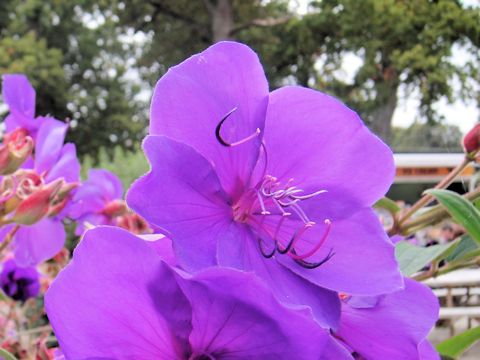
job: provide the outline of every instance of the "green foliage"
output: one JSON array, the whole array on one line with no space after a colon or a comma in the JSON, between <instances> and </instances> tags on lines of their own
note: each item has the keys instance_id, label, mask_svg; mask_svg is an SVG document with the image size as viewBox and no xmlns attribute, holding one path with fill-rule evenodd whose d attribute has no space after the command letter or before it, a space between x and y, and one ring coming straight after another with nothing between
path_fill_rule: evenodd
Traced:
<instances>
[{"instance_id":1,"label":"green foliage","mask_svg":"<svg viewBox=\"0 0 480 360\"><path fill-rule=\"evenodd\" d=\"M404 276L410 276L419 271L427 265L434 261L440 261L449 255L458 244L458 241L447 243L449 244L436 245L428 247L420 247L412 245L405 241L400 241L395 248L395 255L401 271Z\"/></svg>"},{"instance_id":2,"label":"green foliage","mask_svg":"<svg viewBox=\"0 0 480 360\"><path fill-rule=\"evenodd\" d=\"M462 225L471 237L479 243L480 243L480 211L471 203L458 194L448 190L438 190L432 189L425 192L434 196L447 210L451 214L452 218Z\"/></svg>"},{"instance_id":3,"label":"green foliage","mask_svg":"<svg viewBox=\"0 0 480 360\"><path fill-rule=\"evenodd\" d=\"M480 244L478 243L469 236L465 235L460 238L460 240L458 244L449 255L444 259L448 262L459 261L470 259L478 255L478 251Z\"/></svg>"},{"instance_id":4,"label":"green foliage","mask_svg":"<svg viewBox=\"0 0 480 360\"><path fill-rule=\"evenodd\" d=\"M126 72L134 60L130 46L120 40L118 28L118 18L109 10L90 0L76 1L74 7L71 1L63 0L50 1L34 0L4 0L0 5L0 74L19 72L26 73L37 90L37 112L42 115L51 114L61 119L71 118L71 129L69 133L69 140L74 141L80 154L90 153L94 157L100 147L108 149L117 143L125 148L132 148L144 134L145 118L142 107L135 97L139 90L138 86L126 78Z\"/></svg>"},{"instance_id":5,"label":"green foliage","mask_svg":"<svg viewBox=\"0 0 480 360\"><path fill-rule=\"evenodd\" d=\"M401 209L397 204L396 202L386 197L383 197L374 204L374 207L377 208L388 210L390 213L394 214L400 211Z\"/></svg>"},{"instance_id":6,"label":"green foliage","mask_svg":"<svg viewBox=\"0 0 480 360\"><path fill-rule=\"evenodd\" d=\"M477 328L470 329L460 334L446 340L436 346L437 351L443 356L450 358L456 359L458 358L475 343L480 340L480 327L475 327Z\"/></svg>"},{"instance_id":7,"label":"green foliage","mask_svg":"<svg viewBox=\"0 0 480 360\"><path fill-rule=\"evenodd\" d=\"M17 360L15 356L14 356L10 353L4 349L1 349L0 347L0 359L5 360Z\"/></svg>"},{"instance_id":8,"label":"green foliage","mask_svg":"<svg viewBox=\"0 0 480 360\"><path fill-rule=\"evenodd\" d=\"M120 178L126 191L133 181L148 172L149 168L148 162L143 152L139 149L128 153L119 146L116 146L111 153L113 155L109 155L105 149L100 149L98 156L98 160L94 159L90 156L85 157L82 164L82 178L86 179L89 169L94 168L104 168L113 172Z\"/></svg>"},{"instance_id":9,"label":"green foliage","mask_svg":"<svg viewBox=\"0 0 480 360\"><path fill-rule=\"evenodd\" d=\"M304 19L313 18L312 24L319 28L318 34L319 49L326 55L326 60L318 75L321 79L316 86L333 92L341 97L354 108L358 110L377 132L385 138L390 139L390 125L394 110L397 104L397 93L401 83L408 94L416 90L420 93L420 110L426 120L433 122L441 118L434 110L432 105L441 98L453 99L451 81L456 78L462 86L462 91L457 95L463 98L475 99L478 95L473 89L471 80L478 79L478 68L476 64L479 58L480 9L463 8L459 1L445 0L434 1L420 0L399 1L395 0L324 0L314 2L318 13L309 15ZM351 52L360 56L363 62L357 71L351 83L339 79L334 72L340 65L342 56ZM451 58L454 45L462 46L471 53L473 60L464 65L455 65ZM324 33L329 29L329 35Z\"/></svg>"},{"instance_id":10,"label":"green foliage","mask_svg":"<svg viewBox=\"0 0 480 360\"><path fill-rule=\"evenodd\" d=\"M453 151L463 152L461 145L462 133L460 129L455 125L431 124L432 125L416 122L407 128L393 128L393 134L391 144L392 148L397 152L420 151L454 152Z\"/></svg>"},{"instance_id":11,"label":"green foliage","mask_svg":"<svg viewBox=\"0 0 480 360\"><path fill-rule=\"evenodd\" d=\"M169 67L182 61L189 56L201 51L220 39L234 39L246 43L259 52L261 58L270 74L277 74L276 66L283 61L277 57L281 54L278 50L284 40L279 36L289 32L280 30L291 25L286 22L292 15L286 0L263 1L253 0L190 1L186 0L171 0L155 1L131 0L129 1L113 1L109 7L120 19L120 24L127 31L132 28L136 31L148 34L149 39L140 50L142 54L139 61L140 71L144 78L148 80L152 86ZM223 29L216 27L215 20L216 12L224 23ZM226 5L222 13L218 12L221 5ZM291 39L297 44L301 44L297 39ZM284 76L286 72L280 72L278 76ZM125 5L119 7L119 2ZM291 51L290 56L295 56Z\"/></svg>"}]
</instances>

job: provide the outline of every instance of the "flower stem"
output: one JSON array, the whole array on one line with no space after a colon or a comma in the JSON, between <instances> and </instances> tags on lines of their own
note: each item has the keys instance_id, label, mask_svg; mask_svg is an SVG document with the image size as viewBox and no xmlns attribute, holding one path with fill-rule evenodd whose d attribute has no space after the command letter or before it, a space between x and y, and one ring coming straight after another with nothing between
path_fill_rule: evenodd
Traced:
<instances>
[{"instance_id":1,"label":"flower stem","mask_svg":"<svg viewBox=\"0 0 480 360\"><path fill-rule=\"evenodd\" d=\"M396 232L404 236L408 236L425 227L433 225L449 217L450 215L444 207L440 205L437 205L432 207L427 211L421 215L412 220L407 222L401 226L397 226ZM480 188L478 188L473 191L462 196L469 201L473 201L480 198Z\"/></svg>"},{"instance_id":2,"label":"flower stem","mask_svg":"<svg viewBox=\"0 0 480 360\"><path fill-rule=\"evenodd\" d=\"M15 234L18 230L20 226L20 225L17 224L16 226L12 228L9 233L7 233L5 237L3 242L0 245L0 255L1 255L3 251L7 248L13 239L13 238Z\"/></svg>"}]
</instances>

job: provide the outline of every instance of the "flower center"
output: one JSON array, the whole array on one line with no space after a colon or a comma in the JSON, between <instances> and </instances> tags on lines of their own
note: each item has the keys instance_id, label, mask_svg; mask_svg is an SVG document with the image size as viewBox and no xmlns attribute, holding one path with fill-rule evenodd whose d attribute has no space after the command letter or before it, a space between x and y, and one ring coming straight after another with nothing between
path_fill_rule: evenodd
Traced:
<instances>
[{"instance_id":1,"label":"flower center","mask_svg":"<svg viewBox=\"0 0 480 360\"><path fill-rule=\"evenodd\" d=\"M310 250L300 254L296 251L296 246L308 230L317 224L310 220L307 215L300 206L301 202L312 198L327 191L321 190L306 195L303 190L293 185L294 180L290 179L283 187L276 177L267 174L255 188L248 189L232 206L233 219L237 222L247 224L271 239L270 251L259 236L258 241L260 251L265 258L271 258L275 253L286 254L305 268L316 268L324 263L333 256L331 251L325 259L312 263L304 260L316 254L325 242L330 232L332 223L329 219L325 219L326 231ZM287 219L294 221L296 228L287 242L282 245L280 239L280 235ZM273 230L267 228L264 223L267 217L274 220L276 224Z\"/></svg>"},{"instance_id":2,"label":"flower center","mask_svg":"<svg viewBox=\"0 0 480 360\"><path fill-rule=\"evenodd\" d=\"M262 140L260 144L263 150L265 161L262 180L253 188L246 190L232 206L233 221L246 224L266 234L273 242L273 248L269 251L265 250L260 235L258 239L258 246L264 258L272 258L276 252L283 254L287 254L304 268L313 269L322 265L334 255L332 248L324 259L316 262L309 262L304 260L316 254L325 242L331 230L332 222L328 219L323 220L327 228L323 235L310 250L302 254L297 253L296 246L307 230L317 224L310 220L300 206L300 202L310 199L327 191L321 190L306 195L303 190L293 185L293 179L290 179L283 187L276 177L266 174L268 160L266 147ZM220 134L225 121L237 110L236 106L222 118L215 129L215 137L220 144L226 147L233 147L241 145L254 139L260 135L261 131L258 127L253 134L234 142L228 142ZM280 243L279 235L286 219L293 215L295 224L300 224L284 247ZM264 226L264 221L267 216L276 217L277 224L273 233Z\"/></svg>"}]
</instances>

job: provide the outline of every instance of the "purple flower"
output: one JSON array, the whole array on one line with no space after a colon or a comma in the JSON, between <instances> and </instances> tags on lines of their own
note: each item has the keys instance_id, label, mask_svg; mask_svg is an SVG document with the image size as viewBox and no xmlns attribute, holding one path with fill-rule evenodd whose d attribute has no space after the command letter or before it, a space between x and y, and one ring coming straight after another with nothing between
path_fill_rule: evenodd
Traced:
<instances>
[{"instance_id":1,"label":"purple flower","mask_svg":"<svg viewBox=\"0 0 480 360\"><path fill-rule=\"evenodd\" d=\"M390 149L368 130L357 115L336 99L316 91L299 87L284 87L269 94L267 81L257 56L245 45L222 41L171 69L157 84L151 106L150 136L144 141L144 149L151 165L151 171L132 186L127 195L127 204L150 223L161 228L172 239L179 264L184 268L191 271L217 265L253 271L267 282L280 300L290 303L311 304L318 322L334 327L338 325L340 307L335 290L357 295L377 295L402 289L403 281L394 257L394 248L371 207L389 188L394 176L393 158Z\"/></svg>"},{"instance_id":2,"label":"purple flower","mask_svg":"<svg viewBox=\"0 0 480 360\"><path fill-rule=\"evenodd\" d=\"M394 359L420 359L425 360L438 359L439 357L426 338L438 318L439 307L438 300L429 288L411 279L405 278L405 289L390 294L377 297L369 297L343 296L341 320L339 328L335 333L335 337L343 342L354 352L363 358L371 360Z\"/></svg>"},{"instance_id":3,"label":"purple flower","mask_svg":"<svg viewBox=\"0 0 480 360\"><path fill-rule=\"evenodd\" d=\"M50 120L53 118L45 117L35 117L35 105L36 95L35 91L25 75L21 74L7 74L2 76L2 93L3 101L8 105L10 113L5 120L6 128L7 132L20 128L27 130L30 135L35 138L38 130L45 120Z\"/></svg>"},{"instance_id":4,"label":"purple flower","mask_svg":"<svg viewBox=\"0 0 480 360\"><path fill-rule=\"evenodd\" d=\"M0 287L6 295L17 301L25 301L30 298L37 296L40 290L39 275L35 268L31 267L18 267L13 259L10 259L3 264L3 268L0 274Z\"/></svg>"},{"instance_id":5,"label":"purple flower","mask_svg":"<svg viewBox=\"0 0 480 360\"><path fill-rule=\"evenodd\" d=\"M71 189L79 180L80 166L77 158L74 144L69 143L63 144L68 125L53 119L49 119L44 121L42 126L38 129L35 147L35 155L34 160L24 166L24 168L8 178L4 176L2 185L11 184L10 196L2 199L6 203L16 197L18 201L28 200L30 196L47 185L62 179L66 188ZM15 258L17 263L22 266L32 266L50 258L60 251L63 246L66 236L62 220L68 200L68 195L48 209L48 215L32 225L21 225L15 235L14 242ZM1 190L8 192L6 188Z\"/></svg>"},{"instance_id":6,"label":"purple flower","mask_svg":"<svg viewBox=\"0 0 480 360\"><path fill-rule=\"evenodd\" d=\"M258 281L255 275L230 269L212 268L190 275L165 263L157 251L152 251L156 243L144 241L122 229L110 227L99 227L87 232L74 253L73 260L59 275L47 292L45 299L47 313L66 358L169 359L331 359L330 355L342 350L330 338L327 332L319 327L304 311L292 311L279 304L264 284Z\"/></svg>"},{"instance_id":7,"label":"purple flower","mask_svg":"<svg viewBox=\"0 0 480 360\"><path fill-rule=\"evenodd\" d=\"M88 173L88 178L76 192L72 200L72 204L69 210L69 215L77 221L76 235L81 235L85 230L85 224L98 225L114 225L113 216L126 210L126 206L122 200L123 194L123 187L119 178L114 174L104 169L91 169Z\"/></svg>"}]
</instances>

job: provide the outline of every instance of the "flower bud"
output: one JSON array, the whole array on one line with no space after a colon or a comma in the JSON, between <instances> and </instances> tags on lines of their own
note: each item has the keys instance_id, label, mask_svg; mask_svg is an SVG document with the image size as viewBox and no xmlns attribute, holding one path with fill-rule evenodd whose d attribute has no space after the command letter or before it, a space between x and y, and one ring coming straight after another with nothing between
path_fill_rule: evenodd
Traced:
<instances>
[{"instance_id":1,"label":"flower bud","mask_svg":"<svg viewBox=\"0 0 480 360\"><path fill-rule=\"evenodd\" d=\"M20 202L12 219L16 224L31 225L39 221L49 213L50 207L53 200L61 188L64 184L64 179L59 179L44 186L30 195Z\"/></svg>"},{"instance_id":2,"label":"flower bud","mask_svg":"<svg viewBox=\"0 0 480 360\"><path fill-rule=\"evenodd\" d=\"M469 154L476 152L480 149L480 123L478 123L467 133L463 139L463 145L466 153Z\"/></svg>"},{"instance_id":3,"label":"flower bud","mask_svg":"<svg viewBox=\"0 0 480 360\"><path fill-rule=\"evenodd\" d=\"M5 135L3 143L0 147L0 175L6 175L11 174L17 170L31 154L34 146L34 142L24 129L17 129L11 133Z\"/></svg>"},{"instance_id":4,"label":"flower bud","mask_svg":"<svg viewBox=\"0 0 480 360\"><path fill-rule=\"evenodd\" d=\"M69 202L71 198L70 194L80 183L64 183L53 200L51 204L50 210L47 216L55 216L59 214L65 207L68 202Z\"/></svg>"},{"instance_id":5,"label":"flower bud","mask_svg":"<svg viewBox=\"0 0 480 360\"><path fill-rule=\"evenodd\" d=\"M103 214L109 217L113 217L117 216L122 215L127 211L127 207L124 200L120 199L119 199L111 201L107 204L106 205L102 211Z\"/></svg>"},{"instance_id":6,"label":"flower bud","mask_svg":"<svg viewBox=\"0 0 480 360\"><path fill-rule=\"evenodd\" d=\"M3 200L2 213L7 214L15 210L21 202L33 193L43 187L43 179L35 171L20 169L12 175L4 177L0 186Z\"/></svg>"},{"instance_id":7,"label":"flower bud","mask_svg":"<svg viewBox=\"0 0 480 360\"><path fill-rule=\"evenodd\" d=\"M120 216L115 219L116 225L129 231L135 234L143 234L150 233L151 230L147 222L142 217L135 213L127 213L127 214Z\"/></svg>"}]
</instances>

